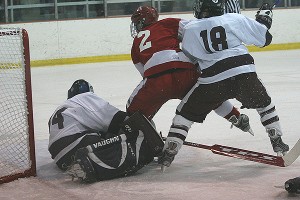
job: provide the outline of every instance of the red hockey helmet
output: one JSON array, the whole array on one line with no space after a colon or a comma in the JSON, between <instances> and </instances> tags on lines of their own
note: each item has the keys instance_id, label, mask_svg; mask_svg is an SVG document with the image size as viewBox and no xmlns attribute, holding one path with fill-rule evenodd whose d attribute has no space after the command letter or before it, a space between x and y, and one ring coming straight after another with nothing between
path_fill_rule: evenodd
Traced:
<instances>
[{"instance_id":1,"label":"red hockey helmet","mask_svg":"<svg viewBox=\"0 0 300 200\"><path fill-rule=\"evenodd\" d=\"M141 31L143 28L157 21L158 21L158 19L159 15L157 11L154 7L146 6L139 6L136 11L132 14L131 19L132 23L131 24L131 32L133 33L134 31L137 32ZM134 29L136 30L133 30Z\"/></svg>"}]
</instances>

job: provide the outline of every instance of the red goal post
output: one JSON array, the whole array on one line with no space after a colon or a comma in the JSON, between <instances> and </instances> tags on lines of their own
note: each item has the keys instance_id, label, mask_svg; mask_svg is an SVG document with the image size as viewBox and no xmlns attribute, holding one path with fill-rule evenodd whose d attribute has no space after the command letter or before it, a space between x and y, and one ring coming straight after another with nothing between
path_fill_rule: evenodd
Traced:
<instances>
[{"instance_id":1,"label":"red goal post","mask_svg":"<svg viewBox=\"0 0 300 200\"><path fill-rule=\"evenodd\" d=\"M33 118L32 97L30 63L29 40L26 29L16 28L0 28L0 184L12 181L17 179L36 175L36 165L35 152L34 133Z\"/></svg>"}]
</instances>

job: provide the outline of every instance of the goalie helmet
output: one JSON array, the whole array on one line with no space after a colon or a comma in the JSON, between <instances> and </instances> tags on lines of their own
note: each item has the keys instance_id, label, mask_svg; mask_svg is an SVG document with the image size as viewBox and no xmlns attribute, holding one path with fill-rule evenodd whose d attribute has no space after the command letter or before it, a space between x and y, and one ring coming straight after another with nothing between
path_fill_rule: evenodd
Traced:
<instances>
[{"instance_id":1,"label":"goalie helmet","mask_svg":"<svg viewBox=\"0 0 300 200\"><path fill-rule=\"evenodd\" d=\"M68 99L69 99L79 94L87 92L94 92L92 85L88 82L82 79L78 79L80 80L77 80L73 83L71 87L68 91Z\"/></svg>"},{"instance_id":2,"label":"goalie helmet","mask_svg":"<svg viewBox=\"0 0 300 200\"><path fill-rule=\"evenodd\" d=\"M130 28L132 37L136 37L134 36L145 27L158 21L158 19L159 15L157 11L154 7L146 6L141 6L132 14L131 19L132 22Z\"/></svg>"},{"instance_id":3,"label":"goalie helmet","mask_svg":"<svg viewBox=\"0 0 300 200\"><path fill-rule=\"evenodd\" d=\"M193 9L195 18L199 19L212 17L215 16L219 16L224 14L224 4L225 4L224 0L197 0L194 2L194 6Z\"/></svg>"}]
</instances>

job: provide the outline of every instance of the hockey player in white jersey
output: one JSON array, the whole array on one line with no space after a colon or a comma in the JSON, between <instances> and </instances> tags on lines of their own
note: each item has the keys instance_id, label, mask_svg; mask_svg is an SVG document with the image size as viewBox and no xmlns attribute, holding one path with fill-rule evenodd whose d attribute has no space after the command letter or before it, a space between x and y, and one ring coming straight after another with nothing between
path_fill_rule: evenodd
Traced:
<instances>
[{"instance_id":1,"label":"hockey player in white jersey","mask_svg":"<svg viewBox=\"0 0 300 200\"><path fill-rule=\"evenodd\" d=\"M85 182L90 182L124 176L134 173L145 165L151 162L155 156L160 153L163 146L163 142L158 134L155 130L143 116L137 114L130 117L124 112L111 105L106 101L94 94L93 87L86 81L82 79L75 81L68 92L68 99L61 104L55 111L51 117L48 124L50 133L48 150L58 167L63 170L67 170L68 174Z\"/></svg>"},{"instance_id":2,"label":"hockey player in white jersey","mask_svg":"<svg viewBox=\"0 0 300 200\"><path fill-rule=\"evenodd\" d=\"M271 42L272 36L269 32L272 22L272 9L268 4L264 4L257 13L256 20L234 13L224 14L224 0L196 0L194 7L194 15L197 19L190 22L183 27L183 36L182 47L185 54L192 59L198 62L200 68L202 73L196 84L180 103L178 107L163 150L163 155L160 159L163 168L170 165L183 143L193 122L197 122L202 123L208 114L220 103L234 98L241 102L244 108L256 109L260 116L261 122L269 136L274 151L279 155L285 154L289 150L289 146L282 141L282 131L277 113L273 103L263 84L257 76L253 58L249 53L247 48L244 44L253 44L260 47L268 46Z\"/></svg>"}]
</instances>

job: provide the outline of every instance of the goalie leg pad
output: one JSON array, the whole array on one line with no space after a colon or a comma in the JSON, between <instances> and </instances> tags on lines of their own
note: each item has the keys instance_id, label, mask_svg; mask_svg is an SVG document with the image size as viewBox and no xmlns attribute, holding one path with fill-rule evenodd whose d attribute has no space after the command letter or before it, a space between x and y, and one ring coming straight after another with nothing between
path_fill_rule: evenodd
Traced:
<instances>
[{"instance_id":1,"label":"goalie leg pad","mask_svg":"<svg viewBox=\"0 0 300 200\"><path fill-rule=\"evenodd\" d=\"M122 127L123 131L127 133L130 133L141 130L144 134L146 142L150 149L152 153L155 157L160 155L162 151L164 144L164 143L160 135L151 123L145 116L138 112L136 112L126 120L123 122Z\"/></svg>"}]
</instances>

